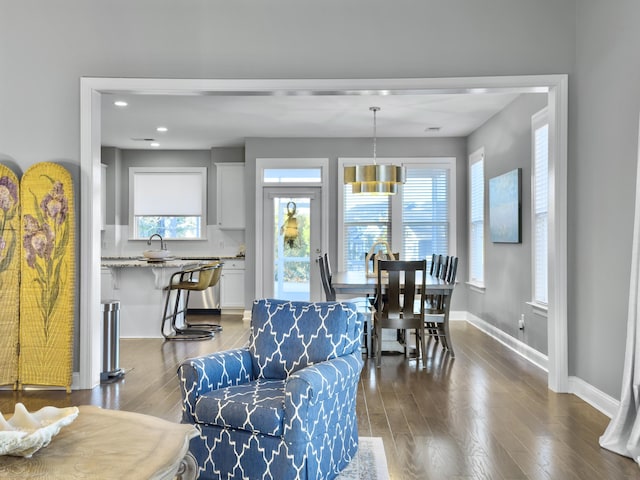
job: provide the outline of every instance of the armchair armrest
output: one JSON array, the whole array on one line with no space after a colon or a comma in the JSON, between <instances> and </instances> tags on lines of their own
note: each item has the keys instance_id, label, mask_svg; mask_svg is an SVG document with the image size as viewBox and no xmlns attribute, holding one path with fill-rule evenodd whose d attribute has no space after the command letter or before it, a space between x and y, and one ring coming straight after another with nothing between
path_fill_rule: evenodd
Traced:
<instances>
[{"instance_id":1,"label":"armchair armrest","mask_svg":"<svg viewBox=\"0 0 640 480\"><path fill-rule=\"evenodd\" d=\"M287 442L308 441L315 437L323 435L331 428L335 428L344 421L344 416L355 410L357 387L363 363L361 353L358 351L351 354L315 364L299 370L292 374L285 383L284 426L284 436Z\"/></svg>"},{"instance_id":2,"label":"armchair armrest","mask_svg":"<svg viewBox=\"0 0 640 480\"><path fill-rule=\"evenodd\" d=\"M180 383L182 402L182 423L195 423L194 414L197 397L214 390L251 381L253 376L252 371L252 363L248 348L230 350L196 358L188 359L181 363L178 369L178 375Z\"/></svg>"}]
</instances>

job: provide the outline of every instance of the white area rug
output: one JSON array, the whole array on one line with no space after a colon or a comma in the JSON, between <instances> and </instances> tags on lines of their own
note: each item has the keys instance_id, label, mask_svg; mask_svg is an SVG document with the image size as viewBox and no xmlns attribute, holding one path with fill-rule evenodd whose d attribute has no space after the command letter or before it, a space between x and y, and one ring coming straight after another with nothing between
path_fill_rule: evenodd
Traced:
<instances>
[{"instance_id":1,"label":"white area rug","mask_svg":"<svg viewBox=\"0 0 640 480\"><path fill-rule=\"evenodd\" d=\"M359 447L356 455L354 459L341 473L337 478L339 480L389 480L389 476L388 471L385 452L382 439L379 437L359 437Z\"/></svg>"}]
</instances>

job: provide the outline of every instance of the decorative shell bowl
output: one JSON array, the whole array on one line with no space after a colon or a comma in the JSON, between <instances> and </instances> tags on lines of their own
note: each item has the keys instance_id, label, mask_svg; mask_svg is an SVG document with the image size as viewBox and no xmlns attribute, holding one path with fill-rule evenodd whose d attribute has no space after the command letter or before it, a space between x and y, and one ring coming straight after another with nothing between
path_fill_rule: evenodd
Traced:
<instances>
[{"instance_id":1,"label":"decorative shell bowl","mask_svg":"<svg viewBox=\"0 0 640 480\"><path fill-rule=\"evenodd\" d=\"M171 252L168 250L147 250L143 252L144 257L150 260L159 260L167 258L171 256Z\"/></svg>"},{"instance_id":2,"label":"decorative shell bowl","mask_svg":"<svg viewBox=\"0 0 640 480\"><path fill-rule=\"evenodd\" d=\"M16 403L14 415L7 421L0 413L0 455L20 456L29 458L39 449L47 446L54 436L58 434L61 428L73 422L79 413L79 409L75 407L59 408L48 406L30 414L22 403Z\"/></svg>"}]
</instances>

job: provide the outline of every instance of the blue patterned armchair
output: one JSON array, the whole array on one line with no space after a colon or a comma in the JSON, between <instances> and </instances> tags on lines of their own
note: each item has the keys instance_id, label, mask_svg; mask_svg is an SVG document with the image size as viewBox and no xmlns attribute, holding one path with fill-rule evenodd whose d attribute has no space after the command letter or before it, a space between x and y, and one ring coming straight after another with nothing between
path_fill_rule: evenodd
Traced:
<instances>
[{"instance_id":1,"label":"blue patterned armchair","mask_svg":"<svg viewBox=\"0 0 640 480\"><path fill-rule=\"evenodd\" d=\"M335 302L310 303L268 299L254 301L252 314L249 347L226 351L184 361L178 369L182 395L183 423L195 424L201 435L191 440L190 451L196 460L200 479L269 479L273 480L304 479L332 479L351 461L358 447L356 404L357 387L363 363L361 355L361 337L364 320L354 304Z\"/></svg>"}]
</instances>

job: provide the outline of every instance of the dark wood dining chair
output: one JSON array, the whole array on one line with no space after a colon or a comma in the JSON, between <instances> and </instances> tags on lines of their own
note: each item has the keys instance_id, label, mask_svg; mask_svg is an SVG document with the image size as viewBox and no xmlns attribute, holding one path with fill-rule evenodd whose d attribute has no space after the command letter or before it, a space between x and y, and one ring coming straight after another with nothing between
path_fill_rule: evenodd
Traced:
<instances>
[{"instance_id":1,"label":"dark wood dining chair","mask_svg":"<svg viewBox=\"0 0 640 480\"><path fill-rule=\"evenodd\" d=\"M425 313L425 325L427 333L437 342L439 341L443 348L450 353L451 357L455 357L449 326L449 317L450 303L453 291L451 290L448 294L428 295L426 300ZM437 277L446 282L455 284L458 264L458 257L454 256L449 257L441 256L442 260Z\"/></svg>"},{"instance_id":2,"label":"dark wood dining chair","mask_svg":"<svg viewBox=\"0 0 640 480\"><path fill-rule=\"evenodd\" d=\"M325 256L320 255L317 259L317 264L318 262L321 277L321 281L325 295L326 301L336 301L336 293L334 289L331 284L331 279L329 271L328 258L325 253Z\"/></svg>"},{"instance_id":3,"label":"dark wood dining chair","mask_svg":"<svg viewBox=\"0 0 640 480\"><path fill-rule=\"evenodd\" d=\"M374 311L374 347L377 367L381 366L382 340L382 329L394 329L404 331L404 347L406 357L408 350L407 342L408 338L407 331L414 330L416 339L416 352L418 360L422 355L423 366L426 365L425 324L424 318L425 308L425 296L426 260L413 261L382 260L378 261L378 271L376 289L377 307Z\"/></svg>"},{"instance_id":4,"label":"dark wood dining chair","mask_svg":"<svg viewBox=\"0 0 640 480\"><path fill-rule=\"evenodd\" d=\"M365 318L363 333L363 348L367 357L370 357L371 351L370 318L372 314L372 309L368 297L345 298L346 302L354 303L358 311L364 314ZM321 281L325 295L326 301L336 301L337 297L336 292L332 284L331 268L328 255L328 253L318 256L317 261L319 268L321 277Z\"/></svg>"}]
</instances>

